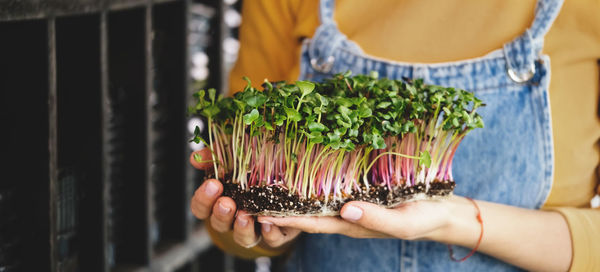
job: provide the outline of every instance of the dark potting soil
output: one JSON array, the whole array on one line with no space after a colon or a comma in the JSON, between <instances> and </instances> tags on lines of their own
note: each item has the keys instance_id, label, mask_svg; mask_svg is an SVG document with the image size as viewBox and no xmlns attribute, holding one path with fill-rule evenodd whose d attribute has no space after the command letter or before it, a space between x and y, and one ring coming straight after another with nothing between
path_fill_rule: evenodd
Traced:
<instances>
[{"instance_id":1,"label":"dark potting soil","mask_svg":"<svg viewBox=\"0 0 600 272\"><path fill-rule=\"evenodd\" d=\"M361 191L354 191L353 194L337 199L302 199L296 194L290 194L288 190L282 186L276 185L251 187L247 190L243 190L239 184L225 182L223 195L231 197L235 202L238 209L247 211L252 214L260 215L281 216L295 216L334 215L338 215L341 208L345 203L352 201L365 201L387 207L394 207L406 202L417 200L436 199L445 198L452 194L455 186L455 182L449 181L447 182L433 182L427 191L425 185L421 184L405 187L399 186L390 190L385 186L371 186L368 190L363 187Z\"/></svg>"}]
</instances>

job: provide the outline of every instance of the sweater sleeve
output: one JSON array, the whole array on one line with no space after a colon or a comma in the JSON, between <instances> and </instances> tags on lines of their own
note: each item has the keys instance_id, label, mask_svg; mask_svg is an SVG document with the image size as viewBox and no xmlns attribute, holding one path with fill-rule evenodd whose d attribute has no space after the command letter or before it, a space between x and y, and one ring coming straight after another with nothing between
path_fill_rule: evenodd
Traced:
<instances>
[{"instance_id":1,"label":"sweater sleeve","mask_svg":"<svg viewBox=\"0 0 600 272\"><path fill-rule=\"evenodd\" d=\"M600 209L582 209L567 207L550 208L549 209L561 213L567 222L571 233L573 252L573 257L570 270L575 272L582 271L596 271L600 270L600 242L597 237L600 237Z\"/></svg>"},{"instance_id":2,"label":"sweater sleeve","mask_svg":"<svg viewBox=\"0 0 600 272\"><path fill-rule=\"evenodd\" d=\"M230 94L240 90L247 84L241 77L246 76L251 80L254 87L260 86L266 78L271 81L290 80L295 79L295 72L298 68L299 54L301 47L302 38L312 34L310 29L314 30L316 21L306 17L318 17L317 1L284 0L280 1L264 0L255 0L251 1L244 1L242 8L242 23L240 29L240 49L237 61L230 74L229 81ZM302 20L297 20L298 16L302 16Z\"/></svg>"},{"instance_id":3,"label":"sweater sleeve","mask_svg":"<svg viewBox=\"0 0 600 272\"><path fill-rule=\"evenodd\" d=\"M233 232L231 231L223 233L220 233L214 230L209 224L205 224L205 228L206 228L214 244L222 250L227 253L245 259L253 259L264 256L269 257L277 256L282 254L286 252L290 249L291 243L275 249L267 246L262 243L256 246L249 249L243 247L239 245L234 241L233 236Z\"/></svg>"}]
</instances>

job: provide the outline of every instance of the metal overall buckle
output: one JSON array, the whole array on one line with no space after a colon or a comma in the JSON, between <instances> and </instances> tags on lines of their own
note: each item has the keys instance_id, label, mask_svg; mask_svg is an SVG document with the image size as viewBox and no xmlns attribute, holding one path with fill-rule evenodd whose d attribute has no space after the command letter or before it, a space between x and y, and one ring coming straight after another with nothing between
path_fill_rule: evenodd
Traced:
<instances>
[{"instance_id":1,"label":"metal overall buckle","mask_svg":"<svg viewBox=\"0 0 600 272\"><path fill-rule=\"evenodd\" d=\"M507 66L507 72L509 76L514 82L519 83L523 83L528 81L533 78L536 72L535 62L532 62L527 72L525 73L519 73L513 69L508 65Z\"/></svg>"},{"instance_id":2,"label":"metal overall buckle","mask_svg":"<svg viewBox=\"0 0 600 272\"><path fill-rule=\"evenodd\" d=\"M332 70L335 59L334 57L330 55L324 62L322 58L316 59L318 58L311 58L310 61L312 68L318 71L323 73L327 73L331 71Z\"/></svg>"}]
</instances>

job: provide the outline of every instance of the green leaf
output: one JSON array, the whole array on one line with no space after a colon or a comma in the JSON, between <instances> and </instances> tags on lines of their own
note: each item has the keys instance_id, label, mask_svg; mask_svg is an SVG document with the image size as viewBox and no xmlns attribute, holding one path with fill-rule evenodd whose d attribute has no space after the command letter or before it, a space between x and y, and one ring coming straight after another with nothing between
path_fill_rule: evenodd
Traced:
<instances>
[{"instance_id":1,"label":"green leaf","mask_svg":"<svg viewBox=\"0 0 600 272\"><path fill-rule=\"evenodd\" d=\"M329 99L328 99L325 97L324 97L317 93L317 95L320 101L322 106L327 106L329 103Z\"/></svg>"},{"instance_id":2,"label":"green leaf","mask_svg":"<svg viewBox=\"0 0 600 272\"><path fill-rule=\"evenodd\" d=\"M300 108L302 109L300 110L308 115L312 114L313 112L313 111L309 106L305 105L304 105Z\"/></svg>"},{"instance_id":3,"label":"green leaf","mask_svg":"<svg viewBox=\"0 0 600 272\"><path fill-rule=\"evenodd\" d=\"M408 121L402 125L402 133L405 133L412 132L412 131L415 127L413 122L412 121Z\"/></svg>"},{"instance_id":4,"label":"green leaf","mask_svg":"<svg viewBox=\"0 0 600 272\"><path fill-rule=\"evenodd\" d=\"M462 118L465 123L469 123L473 120L471 120L471 116L465 111L462 111L461 116L462 114Z\"/></svg>"},{"instance_id":5,"label":"green leaf","mask_svg":"<svg viewBox=\"0 0 600 272\"><path fill-rule=\"evenodd\" d=\"M353 105L352 100L349 99L344 97L340 97L335 100L336 104L341 105L339 106L350 107Z\"/></svg>"},{"instance_id":6,"label":"green leaf","mask_svg":"<svg viewBox=\"0 0 600 272\"><path fill-rule=\"evenodd\" d=\"M391 117L392 116L388 113L384 113L386 114L379 114L380 117L386 120L389 120Z\"/></svg>"},{"instance_id":7,"label":"green leaf","mask_svg":"<svg viewBox=\"0 0 600 272\"><path fill-rule=\"evenodd\" d=\"M201 90L193 94L193 96L199 99L202 98L204 98L205 95L205 91L203 90Z\"/></svg>"},{"instance_id":8,"label":"green leaf","mask_svg":"<svg viewBox=\"0 0 600 272\"><path fill-rule=\"evenodd\" d=\"M382 136L378 134L374 134L373 136L373 140L372 144L373 148L378 149L382 149L386 148L386 145L384 140Z\"/></svg>"},{"instance_id":9,"label":"green leaf","mask_svg":"<svg viewBox=\"0 0 600 272\"><path fill-rule=\"evenodd\" d=\"M234 102L238 108L238 109L243 110L245 109L246 105L246 103L244 101L236 99L233 99Z\"/></svg>"},{"instance_id":10,"label":"green leaf","mask_svg":"<svg viewBox=\"0 0 600 272\"><path fill-rule=\"evenodd\" d=\"M351 98L350 101L351 101L353 105L359 105L363 103L368 99L364 97L354 97L356 98Z\"/></svg>"},{"instance_id":11,"label":"green leaf","mask_svg":"<svg viewBox=\"0 0 600 272\"><path fill-rule=\"evenodd\" d=\"M372 111L367 105L363 104L362 106L358 108L358 114L360 118L366 118L371 116L372 115Z\"/></svg>"},{"instance_id":12,"label":"green leaf","mask_svg":"<svg viewBox=\"0 0 600 272\"><path fill-rule=\"evenodd\" d=\"M201 163L203 159L201 155L197 153L194 153L193 157L196 162Z\"/></svg>"},{"instance_id":13,"label":"green leaf","mask_svg":"<svg viewBox=\"0 0 600 272\"><path fill-rule=\"evenodd\" d=\"M256 127L261 127L266 123L263 118L258 118L253 122L255 126Z\"/></svg>"},{"instance_id":14,"label":"green leaf","mask_svg":"<svg viewBox=\"0 0 600 272\"><path fill-rule=\"evenodd\" d=\"M484 124L483 120L480 115L479 116L478 114L473 117L473 123L472 121L470 127L475 128L483 128L484 126Z\"/></svg>"},{"instance_id":15,"label":"green leaf","mask_svg":"<svg viewBox=\"0 0 600 272\"><path fill-rule=\"evenodd\" d=\"M351 151L349 150L353 150L355 149L355 145L350 139L346 139L344 142L344 147L345 149Z\"/></svg>"},{"instance_id":16,"label":"green leaf","mask_svg":"<svg viewBox=\"0 0 600 272\"><path fill-rule=\"evenodd\" d=\"M325 125L321 124L322 123L312 122L308 122L307 126L311 132L316 132L314 131L320 132L324 131L326 129Z\"/></svg>"},{"instance_id":17,"label":"green leaf","mask_svg":"<svg viewBox=\"0 0 600 272\"><path fill-rule=\"evenodd\" d=\"M211 88L209 89L208 90L209 98L213 104L215 101L216 93L216 89L212 88Z\"/></svg>"},{"instance_id":18,"label":"green leaf","mask_svg":"<svg viewBox=\"0 0 600 272\"><path fill-rule=\"evenodd\" d=\"M214 117L220 112L220 108L216 105L209 105L202 110L202 114L207 117L211 117L210 118Z\"/></svg>"},{"instance_id":19,"label":"green leaf","mask_svg":"<svg viewBox=\"0 0 600 272\"><path fill-rule=\"evenodd\" d=\"M381 109L386 108L390 106L391 106L392 103L387 101L383 101L385 102L379 102L381 103L377 104L376 108L380 108Z\"/></svg>"},{"instance_id":20,"label":"green leaf","mask_svg":"<svg viewBox=\"0 0 600 272\"><path fill-rule=\"evenodd\" d=\"M429 152L427 151L421 151L420 153L419 162L422 166L423 165L428 168L431 166L431 157Z\"/></svg>"},{"instance_id":21,"label":"green leaf","mask_svg":"<svg viewBox=\"0 0 600 272\"><path fill-rule=\"evenodd\" d=\"M351 112L349 108L345 106L342 106L342 105L338 107L338 113L339 111L342 115L343 116L347 117Z\"/></svg>"},{"instance_id":22,"label":"green leaf","mask_svg":"<svg viewBox=\"0 0 600 272\"><path fill-rule=\"evenodd\" d=\"M276 113L275 116L275 125L278 126L282 126L283 124L286 119L287 118L283 115Z\"/></svg>"},{"instance_id":23,"label":"green leaf","mask_svg":"<svg viewBox=\"0 0 600 272\"><path fill-rule=\"evenodd\" d=\"M454 127L459 127L460 124L458 118L454 117L453 117L451 121L452 123L452 125L456 126Z\"/></svg>"},{"instance_id":24,"label":"green leaf","mask_svg":"<svg viewBox=\"0 0 600 272\"><path fill-rule=\"evenodd\" d=\"M433 96L432 101L434 103L439 103L443 101L444 99L444 97L442 93L437 93Z\"/></svg>"},{"instance_id":25,"label":"green leaf","mask_svg":"<svg viewBox=\"0 0 600 272\"><path fill-rule=\"evenodd\" d=\"M348 136L351 137L357 137L358 135L359 130L357 129L349 129L348 132Z\"/></svg>"},{"instance_id":26,"label":"green leaf","mask_svg":"<svg viewBox=\"0 0 600 272\"><path fill-rule=\"evenodd\" d=\"M341 126L345 128L350 128L352 124L349 122L347 122L341 119L337 119L336 122L339 126Z\"/></svg>"},{"instance_id":27,"label":"green leaf","mask_svg":"<svg viewBox=\"0 0 600 272\"><path fill-rule=\"evenodd\" d=\"M286 113L287 117L290 121L297 122L301 120L302 118L301 114L299 112L292 108L285 107L284 109Z\"/></svg>"},{"instance_id":28,"label":"green leaf","mask_svg":"<svg viewBox=\"0 0 600 272\"><path fill-rule=\"evenodd\" d=\"M329 140L329 142L338 142L340 141L340 137L339 135L335 133L330 132L326 134L328 135L327 136Z\"/></svg>"},{"instance_id":29,"label":"green leaf","mask_svg":"<svg viewBox=\"0 0 600 272\"><path fill-rule=\"evenodd\" d=\"M241 78L247 82L246 88L245 86L244 91L244 92L250 89L251 89L251 82L249 78L245 76L244 76Z\"/></svg>"},{"instance_id":30,"label":"green leaf","mask_svg":"<svg viewBox=\"0 0 600 272\"><path fill-rule=\"evenodd\" d=\"M417 89L415 88L416 87L410 84L407 84L406 87L410 94L414 96L415 95L417 94Z\"/></svg>"},{"instance_id":31,"label":"green leaf","mask_svg":"<svg viewBox=\"0 0 600 272\"><path fill-rule=\"evenodd\" d=\"M201 143L201 142L205 144L205 145L209 145L208 144L200 135L196 135L189 141L192 142L193 142L197 144Z\"/></svg>"},{"instance_id":32,"label":"green leaf","mask_svg":"<svg viewBox=\"0 0 600 272\"><path fill-rule=\"evenodd\" d=\"M310 142L316 144L322 143L324 140L323 136L321 135L317 135L319 136L315 136L310 139Z\"/></svg>"},{"instance_id":33,"label":"green leaf","mask_svg":"<svg viewBox=\"0 0 600 272\"><path fill-rule=\"evenodd\" d=\"M303 96L310 94L315 88L315 84L311 82L307 81L297 81L296 84L300 89Z\"/></svg>"},{"instance_id":34,"label":"green leaf","mask_svg":"<svg viewBox=\"0 0 600 272\"><path fill-rule=\"evenodd\" d=\"M278 89L279 94L283 97L288 97L291 93L287 90L289 89L283 88L279 88L281 89Z\"/></svg>"},{"instance_id":35,"label":"green leaf","mask_svg":"<svg viewBox=\"0 0 600 272\"><path fill-rule=\"evenodd\" d=\"M264 94L260 93L256 93L256 94L245 97L245 102L250 106L254 108L257 108L261 106L266 102L267 98Z\"/></svg>"},{"instance_id":36,"label":"green leaf","mask_svg":"<svg viewBox=\"0 0 600 272\"><path fill-rule=\"evenodd\" d=\"M204 106L206 102L204 98L205 94L205 92L204 90L200 90L200 91L194 94L194 95L198 100L198 101L195 107L196 110L201 110Z\"/></svg>"},{"instance_id":37,"label":"green leaf","mask_svg":"<svg viewBox=\"0 0 600 272\"><path fill-rule=\"evenodd\" d=\"M378 79L379 75L377 71L371 71L369 75L372 79Z\"/></svg>"},{"instance_id":38,"label":"green leaf","mask_svg":"<svg viewBox=\"0 0 600 272\"><path fill-rule=\"evenodd\" d=\"M257 109L253 109L250 113L246 114L243 116L243 120L246 125L249 125L257 119L259 118L259 113Z\"/></svg>"},{"instance_id":39,"label":"green leaf","mask_svg":"<svg viewBox=\"0 0 600 272\"><path fill-rule=\"evenodd\" d=\"M263 84L265 90L269 90L269 91L273 89L273 86L271 82L269 82L265 77Z\"/></svg>"},{"instance_id":40,"label":"green leaf","mask_svg":"<svg viewBox=\"0 0 600 272\"><path fill-rule=\"evenodd\" d=\"M443 107L442 109L446 115L450 115L451 113L449 108L447 107Z\"/></svg>"},{"instance_id":41,"label":"green leaf","mask_svg":"<svg viewBox=\"0 0 600 272\"><path fill-rule=\"evenodd\" d=\"M382 126L385 132L386 131L391 132L395 132L396 134L396 129L392 124L390 121L386 120L382 122Z\"/></svg>"},{"instance_id":42,"label":"green leaf","mask_svg":"<svg viewBox=\"0 0 600 272\"><path fill-rule=\"evenodd\" d=\"M347 128L343 127L339 128L334 129L334 134L342 136L342 135L346 134L347 130Z\"/></svg>"},{"instance_id":43,"label":"green leaf","mask_svg":"<svg viewBox=\"0 0 600 272\"><path fill-rule=\"evenodd\" d=\"M267 130L272 130L270 131L274 130L274 129L271 123L267 122L266 121L264 125Z\"/></svg>"}]
</instances>

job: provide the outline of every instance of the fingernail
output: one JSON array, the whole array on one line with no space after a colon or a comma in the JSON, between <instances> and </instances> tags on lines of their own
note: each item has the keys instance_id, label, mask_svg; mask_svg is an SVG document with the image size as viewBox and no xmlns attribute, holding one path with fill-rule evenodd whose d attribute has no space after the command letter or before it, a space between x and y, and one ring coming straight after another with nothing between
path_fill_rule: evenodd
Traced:
<instances>
[{"instance_id":1,"label":"fingernail","mask_svg":"<svg viewBox=\"0 0 600 272\"><path fill-rule=\"evenodd\" d=\"M231 208L227 207L226 207L221 203L219 203L219 212L224 215L228 214L231 210Z\"/></svg>"},{"instance_id":2,"label":"fingernail","mask_svg":"<svg viewBox=\"0 0 600 272\"><path fill-rule=\"evenodd\" d=\"M270 232L272 225L271 223L262 223L262 228L264 232Z\"/></svg>"},{"instance_id":3,"label":"fingernail","mask_svg":"<svg viewBox=\"0 0 600 272\"><path fill-rule=\"evenodd\" d=\"M248 219L243 216L241 216L237 218L238 224L240 227L244 227L248 225Z\"/></svg>"},{"instance_id":4,"label":"fingernail","mask_svg":"<svg viewBox=\"0 0 600 272\"><path fill-rule=\"evenodd\" d=\"M341 217L347 220L354 221L355 221L359 220L362 216L363 212L360 208L350 205L349 206L345 208L343 214L342 212Z\"/></svg>"},{"instance_id":5,"label":"fingernail","mask_svg":"<svg viewBox=\"0 0 600 272\"><path fill-rule=\"evenodd\" d=\"M208 183L205 188L205 194L210 197L215 196L218 191L218 186L212 182L208 182Z\"/></svg>"}]
</instances>

